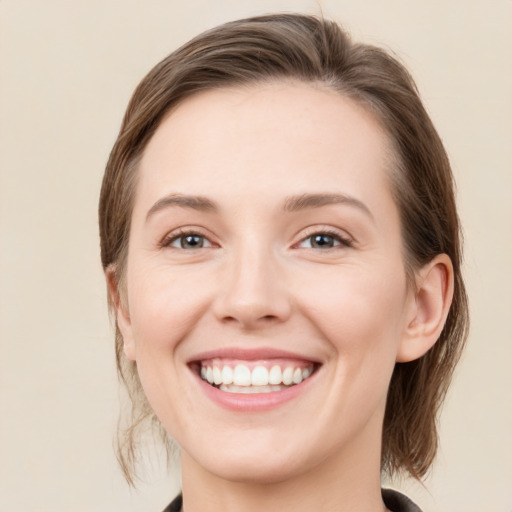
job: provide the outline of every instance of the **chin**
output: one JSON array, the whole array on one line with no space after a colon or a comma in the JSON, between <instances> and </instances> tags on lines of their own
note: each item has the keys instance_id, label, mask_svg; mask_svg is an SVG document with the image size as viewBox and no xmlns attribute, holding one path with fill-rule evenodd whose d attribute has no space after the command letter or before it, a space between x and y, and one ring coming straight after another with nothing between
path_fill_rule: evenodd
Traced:
<instances>
[{"instance_id":1,"label":"chin","mask_svg":"<svg viewBox=\"0 0 512 512\"><path fill-rule=\"evenodd\" d=\"M243 457L240 457L234 460L223 460L207 469L212 473L225 480L242 484L253 484L266 485L280 483L297 476L302 472L298 468L292 467L288 461L282 460L279 456L278 460L272 460L262 461L260 456L255 460ZM267 452L267 459L274 458Z\"/></svg>"},{"instance_id":2,"label":"chin","mask_svg":"<svg viewBox=\"0 0 512 512\"><path fill-rule=\"evenodd\" d=\"M198 443L196 438L191 450L187 452L187 446L182 446L182 456L195 460L193 464L200 467L209 474L227 481L243 484L276 484L298 476L305 471L305 468L311 468L319 462L316 457L312 457L303 451L304 447L293 443L287 443L279 436L275 439L269 440L267 435L258 440L257 433L253 431L251 435L236 439L234 434L223 439L209 437L209 439Z\"/></svg>"}]
</instances>

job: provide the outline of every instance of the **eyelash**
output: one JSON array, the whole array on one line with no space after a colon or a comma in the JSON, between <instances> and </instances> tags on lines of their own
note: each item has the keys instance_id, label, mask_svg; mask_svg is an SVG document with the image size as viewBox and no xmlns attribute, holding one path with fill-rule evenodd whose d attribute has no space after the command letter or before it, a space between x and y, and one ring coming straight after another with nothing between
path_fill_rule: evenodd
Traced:
<instances>
[{"instance_id":1,"label":"eyelash","mask_svg":"<svg viewBox=\"0 0 512 512\"><path fill-rule=\"evenodd\" d=\"M334 241L339 242L339 246L330 247L322 249L318 249L325 252L338 249L339 248L349 248L354 246L353 240L347 237L343 236L337 231L329 229L320 229L316 228L304 237L296 244L294 246L300 245L307 240L319 235L327 236L333 239ZM308 249L316 249L311 247Z\"/></svg>"},{"instance_id":2,"label":"eyelash","mask_svg":"<svg viewBox=\"0 0 512 512\"><path fill-rule=\"evenodd\" d=\"M160 245L162 248L169 247L176 241L183 238L193 236L201 238L208 241L211 245L213 243L204 235L198 231L183 229L179 229L178 231L174 232L167 236L163 239ZM180 249L185 250L182 246Z\"/></svg>"},{"instance_id":3,"label":"eyelash","mask_svg":"<svg viewBox=\"0 0 512 512\"><path fill-rule=\"evenodd\" d=\"M297 243L292 247L296 247L309 239L311 239L315 236L322 235L332 238L334 241L339 242L339 246L330 247L323 249L318 249L326 252L332 250L336 250L337 247L342 247L349 248L354 246L354 242L350 238L342 236L339 232L328 229L316 229L305 236ZM170 247L175 242L183 238L193 236L201 238L207 241L212 246L213 244L205 235L197 231L191 230L181 229L165 237L160 244L161 248ZM315 249L313 246L308 249ZM182 246L180 249L185 250Z\"/></svg>"}]
</instances>

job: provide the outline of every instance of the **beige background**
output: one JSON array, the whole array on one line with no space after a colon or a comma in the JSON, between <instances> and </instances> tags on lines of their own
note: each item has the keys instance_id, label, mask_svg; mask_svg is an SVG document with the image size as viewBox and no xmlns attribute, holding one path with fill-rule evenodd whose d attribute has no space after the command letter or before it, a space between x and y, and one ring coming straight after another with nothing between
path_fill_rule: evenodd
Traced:
<instances>
[{"instance_id":1,"label":"beige background","mask_svg":"<svg viewBox=\"0 0 512 512\"><path fill-rule=\"evenodd\" d=\"M113 454L112 441L118 409L118 392L113 357L113 336L108 320L99 258L96 207L103 168L131 91L146 71L177 46L204 29L231 19L276 10L299 10L324 14L343 23L357 38L393 47L414 73L427 106L450 153L459 186L459 202L466 233L466 270L473 314L470 342L443 414L441 448L437 464L425 487L398 482L428 512L512 512L512 0L391 1L369 0L296 1L48 0L0 0L0 125L1 129L0 238L1 283L0 369L0 512L37 511L160 511L180 485L156 466L147 474L151 482L132 492L123 482Z\"/></svg>"}]
</instances>

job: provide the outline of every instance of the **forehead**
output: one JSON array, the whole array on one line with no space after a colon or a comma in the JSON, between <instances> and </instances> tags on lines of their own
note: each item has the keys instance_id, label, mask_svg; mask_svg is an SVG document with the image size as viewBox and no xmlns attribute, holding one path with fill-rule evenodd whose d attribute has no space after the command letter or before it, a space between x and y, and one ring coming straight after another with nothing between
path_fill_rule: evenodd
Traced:
<instances>
[{"instance_id":1,"label":"forehead","mask_svg":"<svg viewBox=\"0 0 512 512\"><path fill-rule=\"evenodd\" d=\"M373 115L356 102L325 86L300 83L285 83L277 82L246 87L214 89L197 94L185 100L166 116L148 144L141 161L136 203L143 199L151 201L166 193L216 194L220 199L232 198L234 190L238 198L259 196L268 198L287 188L292 193L323 192L339 185L344 193L366 196L381 186L388 188L387 169L391 160L391 154L388 138Z\"/></svg>"}]
</instances>

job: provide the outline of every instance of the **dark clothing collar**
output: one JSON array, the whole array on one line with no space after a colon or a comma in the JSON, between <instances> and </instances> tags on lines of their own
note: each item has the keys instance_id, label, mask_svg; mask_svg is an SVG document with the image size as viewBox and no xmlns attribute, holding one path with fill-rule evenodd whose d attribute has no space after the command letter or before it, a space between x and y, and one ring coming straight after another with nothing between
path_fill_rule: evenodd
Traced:
<instances>
[{"instance_id":1,"label":"dark clothing collar","mask_svg":"<svg viewBox=\"0 0 512 512\"><path fill-rule=\"evenodd\" d=\"M406 496L392 489L382 489L382 494L383 500L387 508L392 512L421 512L420 508L416 505ZM181 512L182 506L182 495L180 494L167 506L163 512Z\"/></svg>"}]
</instances>

